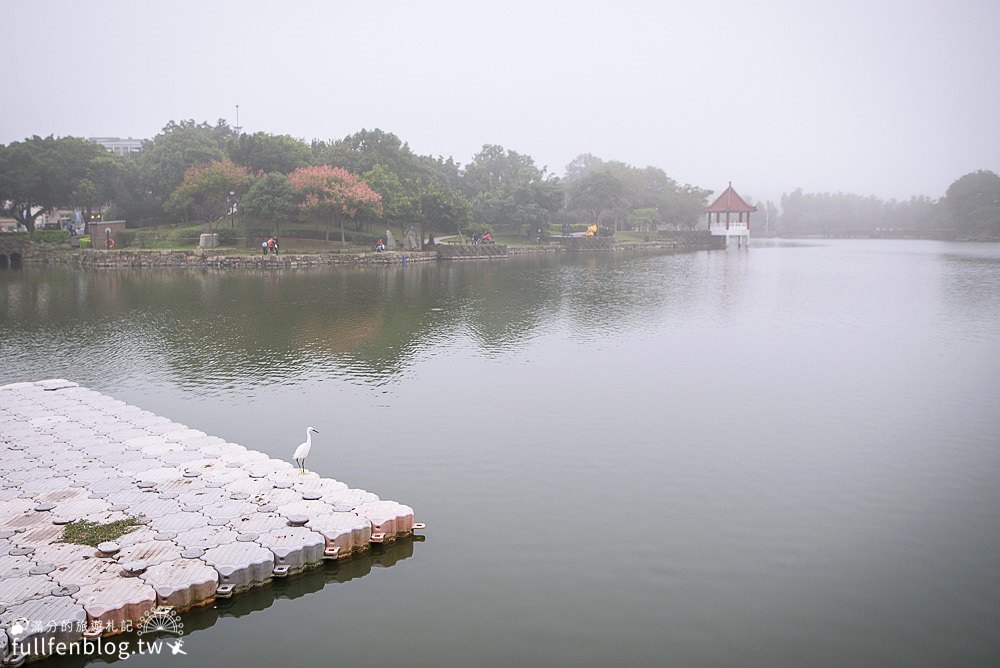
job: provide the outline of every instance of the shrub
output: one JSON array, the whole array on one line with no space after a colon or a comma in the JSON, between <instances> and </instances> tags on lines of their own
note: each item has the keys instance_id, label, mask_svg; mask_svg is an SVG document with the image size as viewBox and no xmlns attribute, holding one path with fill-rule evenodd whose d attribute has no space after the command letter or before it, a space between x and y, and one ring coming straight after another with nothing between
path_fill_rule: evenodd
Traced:
<instances>
[{"instance_id":1,"label":"shrub","mask_svg":"<svg viewBox=\"0 0 1000 668\"><path fill-rule=\"evenodd\" d=\"M222 228L217 231L219 244L223 246L235 246L238 239L238 235L236 230L231 228Z\"/></svg>"},{"instance_id":2,"label":"shrub","mask_svg":"<svg viewBox=\"0 0 1000 668\"><path fill-rule=\"evenodd\" d=\"M79 240L81 249L85 249L92 248L92 244L90 236L81 236Z\"/></svg>"},{"instance_id":3,"label":"shrub","mask_svg":"<svg viewBox=\"0 0 1000 668\"><path fill-rule=\"evenodd\" d=\"M60 229L56 230L41 230L37 229L30 233L30 239L35 242L48 243L63 243L69 240L70 235L69 231Z\"/></svg>"}]
</instances>

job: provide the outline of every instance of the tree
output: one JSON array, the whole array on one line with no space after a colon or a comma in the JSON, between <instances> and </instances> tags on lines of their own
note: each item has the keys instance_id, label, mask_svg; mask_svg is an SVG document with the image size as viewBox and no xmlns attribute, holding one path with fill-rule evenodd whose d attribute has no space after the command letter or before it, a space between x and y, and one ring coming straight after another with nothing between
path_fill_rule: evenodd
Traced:
<instances>
[{"instance_id":1,"label":"tree","mask_svg":"<svg viewBox=\"0 0 1000 668\"><path fill-rule=\"evenodd\" d=\"M584 214L589 225L599 225L602 214L619 206L622 200L624 192L624 187L621 181L608 171L600 171L591 173L575 181L570 189L568 207L580 211Z\"/></svg>"},{"instance_id":2,"label":"tree","mask_svg":"<svg viewBox=\"0 0 1000 668\"><path fill-rule=\"evenodd\" d=\"M220 119L215 127L205 122L198 124L192 120L170 121L152 141L147 143L139 157L141 183L139 192L132 193L137 197L148 199L158 208L162 207L184 180L186 171L191 167L225 159L225 148L233 133L224 120Z\"/></svg>"},{"instance_id":3,"label":"tree","mask_svg":"<svg viewBox=\"0 0 1000 668\"><path fill-rule=\"evenodd\" d=\"M120 160L121 169L111 199L110 209L107 215L112 219L127 219L130 227L147 225L164 219L163 202L152 190L152 185L145 176L139 159Z\"/></svg>"},{"instance_id":4,"label":"tree","mask_svg":"<svg viewBox=\"0 0 1000 668\"><path fill-rule=\"evenodd\" d=\"M826 236L922 236L943 234L947 226L942 218L943 208L926 198L913 198L905 202L892 201L887 202L875 197L844 193L805 193L799 188L789 194L784 194L781 199L782 212L773 229L783 236L821 235Z\"/></svg>"},{"instance_id":5,"label":"tree","mask_svg":"<svg viewBox=\"0 0 1000 668\"><path fill-rule=\"evenodd\" d=\"M471 220L472 205L458 192L441 181L432 180L423 185L420 194L420 220L422 228L421 239L426 235L429 240L433 240L435 229L444 229L460 233L462 227Z\"/></svg>"},{"instance_id":6,"label":"tree","mask_svg":"<svg viewBox=\"0 0 1000 668\"><path fill-rule=\"evenodd\" d=\"M76 137L34 137L0 148L0 211L24 224L29 231L34 229L35 220L40 215L59 207L79 204L90 207L103 205L110 196L121 162L99 145Z\"/></svg>"},{"instance_id":7,"label":"tree","mask_svg":"<svg viewBox=\"0 0 1000 668\"><path fill-rule=\"evenodd\" d=\"M342 168L325 165L297 169L289 175L289 183L302 199L300 206L303 210L318 213L326 222L326 240L329 241L329 231L335 219L340 220L341 243L346 244L343 222L345 217L353 218L359 211L365 210L377 215L382 215L381 197L356 175Z\"/></svg>"},{"instance_id":8,"label":"tree","mask_svg":"<svg viewBox=\"0 0 1000 668\"><path fill-rule=\"evenodd\" d=\"M657 208L640 208L632 211L628 221L633 228L641 232L645 232L654 231L656 226L659 214Z\"/></svg>"},{"instance_id":9,"label":"tree","mask_svg":"<svg viewBox=\"0 0 1000 668\"><path fill-rule=\"evenodd\" d=\"M371 170L377 165L381 165L401 179L414 177L417 169L415 156L406 143L402 142L395 134L378 129L371 130L363 129L358 132L328 144L320 142L313 145L313 154L319 163L341 167L355 174L362 174Z\"/></svg>"},{"instance_id":10,"label":"tree","mask_svg":"<svg viewBox=\"0 0 1000 668\"><path fill-rule=\"evenodd\" d=\"M91 213L100 209L115 199L122 191L123 178L125 171L126 161L119 157L107 151L103 151L89 161L86 171L86 175L77 182L72 193L70 203L75 207L83 208L85 217L89 219Z\"/></svg>"},{"instance_id":11,"label":"tree","mask_svg":"<svg viewBox=\"0 0 1000 668\"><path fill-rule=\"evenodd\" d=\"M979 170L963 176L951 184L946 191L945 204L954 222L955 227L966 233L985 238L1000 238L1000 176L990 170Z\"/></svg>"},{"instance_id":12,"label":"tree","mask_svg":"<svg viewBox=\"0 0 1000 668\"><path fill-rule=\"evenodd\" d=\"M261 221L267 221L272 224L275 236L280 233L280 222L295 215L298 209L299 197L284 174L278 173L270 173L256 180L245 195L240 199L239 208L242 216L254 218Z\"/></svg>"},{"instance_id":13,"label":"tree","mask_svg":"<svg viewBox=\"0 0 1000 668\"><path fill-rule=\"evenodd\" d=\"M576 181L589 174L596 171L601 171L606 167L606 163L600 158L588 153L579 155L566 166L566 181L571 182Z\"/></svg>"},{"instance_id":14,"label":"tree","mask_svg":"<svg viewBox=\"0 0 1000 668\"><path fill-rule=\"evenodd\" d=\"M613 214L616 227L631 220L636 209L656 209L656 215L651 224L667 223L679 227L693 228L697 223L706 199L712 192L689 185L680 185L660 168L650 166L640 169L619 161L605 161L590 154L582 154L573 160L566 168L566 182L572 192L580 181L597 173L608 173L621 183L621 196L615 205L606 207L606 213ZM649 216L648 210L644 215L643 220Z\"/></svg>"},{"instance_id":15,"label":"tree","mask_svg":"<svg viewBox=\"0 0 1000 668\"><path fill-rule=\"evenodd\" d=\"M287 135L273 135L261 132L250 135L243 135L228 141L228 155L236 163L244 166L254 173L261 172L265 173L278 172L286 175L298 168L308 166L311 161L310 147L304 142Z\"/></svg>"},{"instance_id":16,"label":"tree","mask_svg":"<svg viewBox=\"0 0 1000 668\"><path fill-rule=\"evenodd\" d=\"M663 222L674 225L679 228L694 229L703 213L708 197L712 195L714 191L686 184L677 188L667 197L665 210L661 209L661 217Z\"/></svg>"},{"instance_id":17,"label":"tree","mask_svg":"<svg viewBox=\"0 0 1000 668\"><path fill-rule=\"evenodd\" d=\"M562 187L558 179L547 177L545 170L536 167L531 157L507 150L498 145L484 145L482 149L464 169L462 175L462 186L465 196L472 202L474 219L477 224L497 230L517 231L526 227L532 232L537 228L546 227L563 203Z\"/></svg>"},{"instance_id":18,"label":"tree","mask_svg":"<svg viewBox=\"0 0 1000 668\"><path fill-rule=\"evenodd\" d=\"M409 179L404 181L396 174L381 164L376 164L373 168L364 173L362 177L381 198L384 222L391 227L398 224L403 231L406 221L415 221L420 215L421 206L420 189L419 184Z\"/></svg>"},{"instance_id":19,"label":"tree","mask_svg":"<svg viewBox=\"0 0 1000 668\"><path fill-rule=\"evenodd\" d=\"M190 215L195 219L204 223L209 230L213 230L214 224L223 218L231 205L231 193L240 196L254 179L248 169L226 159L213 161L207 165L192 167L185 171L183 182L173 193L167 203L167 208L183 216Z\"/></svg>"}]
</instances>

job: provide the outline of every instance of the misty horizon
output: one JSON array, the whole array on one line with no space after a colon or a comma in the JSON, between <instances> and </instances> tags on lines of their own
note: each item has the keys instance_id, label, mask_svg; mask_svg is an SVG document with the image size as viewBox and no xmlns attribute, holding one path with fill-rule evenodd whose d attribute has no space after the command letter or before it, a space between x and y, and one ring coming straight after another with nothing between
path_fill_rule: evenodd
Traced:
<instances>
[{"instance_id":1,"label":"misty horizon","mask_svg":"<svg viewBox=\"0 0 1000 668\"><path fill-rule=\"evenodd\" d=\"M7 144L35 135L153 139L168 121L225 122L242 130L326 141L376 127L395 134L417 154L450 157L465 165L487 143L526 155L558 177L578 154L663 170L676 181L721 192L729 181L745 197L771 202L792 191L844 193L903 201L919 195L937 199L960 176L982 169L1000 172L1000 86L996 85L995 63L1000 62L1000 43L993 34L1000 23L1000 7L984 2L849 4L828 7L774 1L752 8L739 3L630 3L613 16L596 3L511 4L490 8L445 1L421 7L391 2L368 8L307 1L278 9L267 3L34 3L17 0L5 4L8 23L39 37L29 48L13 39L0 46L7 67L0 78L8 91L45 91L27 103L9 105L0 126L0 143Z\"/></svg>"}]
</instances>

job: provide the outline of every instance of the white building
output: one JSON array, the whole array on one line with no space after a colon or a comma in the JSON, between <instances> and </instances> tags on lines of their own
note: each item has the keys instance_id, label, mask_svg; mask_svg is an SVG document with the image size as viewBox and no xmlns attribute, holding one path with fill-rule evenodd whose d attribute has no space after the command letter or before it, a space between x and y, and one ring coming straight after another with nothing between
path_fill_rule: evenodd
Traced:
<instances>
[{"instance_id":1,"label":"white building","mask_svg":"<svg viewBox=\"0 0 1000 668\"><path fill-rule=\"evenodd\" d=\"M124 139L113 137L92 137L87 140L99 144L114 153L121 156L129 156L141 153L143 140L130 138Z\"/></svg>"}]
</instances>

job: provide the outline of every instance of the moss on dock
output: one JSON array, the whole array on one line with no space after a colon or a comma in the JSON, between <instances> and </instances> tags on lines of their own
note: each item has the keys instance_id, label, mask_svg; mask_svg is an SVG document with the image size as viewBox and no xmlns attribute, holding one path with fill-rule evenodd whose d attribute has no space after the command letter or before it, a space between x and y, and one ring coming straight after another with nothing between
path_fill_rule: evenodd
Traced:
<instances>
[{"instance_id":1,"label":"moss on dock","mask_svg":"<svg viewBox=\"0 0 1000 668\"><path fill-rule=\"evenodd\" d=\"M79 520L71 522L65 526L62 537L62 542L84 545L95 547L103 542L115 540L141 526L138 518L130 517L125 519L107 523L92 522L87 520Z\"/></svg>"}]
</instances>

